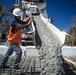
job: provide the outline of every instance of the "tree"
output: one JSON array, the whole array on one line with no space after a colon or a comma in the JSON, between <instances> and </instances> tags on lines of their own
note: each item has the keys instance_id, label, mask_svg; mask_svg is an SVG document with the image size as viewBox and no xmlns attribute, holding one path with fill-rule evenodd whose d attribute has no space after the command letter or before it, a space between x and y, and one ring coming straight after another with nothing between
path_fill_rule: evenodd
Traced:
<instances>
[{"instance_id":1,"label":"tree","mask_svg":"<svg viewBox=\"0 0 76 75\"><path fill-rule=\"evenodd\" d=\"M12 7L10 10L7 10L5 7L1 6L0 7L0 26L1 32L6 31L9 29L9 23L10 25L9 21L11 15L12 17L12 13L13 9ZM10 13L6 11L8 11L12 12Z\"/></svg>"},{"instance_id":2,"label":"tree","mask_svg":"<svg viewBox=\"0 0 76 75\"><path fill-rule=\"evenodd\" d=\"M70 37L68 36L68 40L67 38L66 42L67 40L66 45L68 41L68 45L76 46L76 16L72 16L71 19L72 17L73 22L72 26L71 26L68 34L70 35Z\"/></svg>"},{"instance_id":3,"label":"tree","mask_svg":"<svg viewBox=\"0 0 76 75\"><path fill-rule=\"evenodd\" d=\"M2 6L0 6L0 19L1 17L4 13L5 8Z\"/></svg>"}]
</instances>

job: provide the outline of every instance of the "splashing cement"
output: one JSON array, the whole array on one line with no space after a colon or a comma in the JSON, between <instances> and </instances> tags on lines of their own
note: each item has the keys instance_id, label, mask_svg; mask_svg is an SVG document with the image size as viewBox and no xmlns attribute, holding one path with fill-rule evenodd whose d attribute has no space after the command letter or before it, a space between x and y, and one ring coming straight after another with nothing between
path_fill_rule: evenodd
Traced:
<instances>
[{"instance_id":1,"label":"splashing cement","mask_svg":"<svg viewBox=\"0 0 76 75\"><path fill-rule=\"evenodd\" d=\"M36 37L37 47L39 47L39 52L41 63L41 75L64 75L64 70L62 66L63 60L63 59L60 47L61 47L55 36L49 31L51 30L48 30L48 29L44 23L40 18L41 17L38 16L34 17L34 19L36 24L36 28L37 32Z\"/></svg>"}]
</instances>

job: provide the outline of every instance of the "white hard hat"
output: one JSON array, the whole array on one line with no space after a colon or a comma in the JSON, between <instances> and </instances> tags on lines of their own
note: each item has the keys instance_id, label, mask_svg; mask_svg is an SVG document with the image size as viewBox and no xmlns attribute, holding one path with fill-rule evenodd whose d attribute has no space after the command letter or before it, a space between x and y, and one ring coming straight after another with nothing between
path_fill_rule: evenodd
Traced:
<instances>
[{"instance_id":1,"label":"white hard hat","mask_svg":"<svg viewBox=\"0 0 76 75\"><path fill-rule=\"evenodd\" d=\"M15 8L13 11L13 15L16 16L23 16L23 12L18 8Z\"/></svg>"}]
</instances>

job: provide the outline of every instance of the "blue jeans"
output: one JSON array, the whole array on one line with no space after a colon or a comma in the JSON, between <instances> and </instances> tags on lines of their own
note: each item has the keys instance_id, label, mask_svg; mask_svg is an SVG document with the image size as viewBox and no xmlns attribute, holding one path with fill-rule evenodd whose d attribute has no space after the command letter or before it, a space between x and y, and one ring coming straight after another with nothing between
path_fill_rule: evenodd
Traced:
<instances>
[{"instance_id":1,"label":"blue jeans","mask_svg":"<svg viewBox=\"0 0 76 75\"><path fill-rule=\"evenodd\" d=\"M16 56L15 57L14 64L13 62L13 67L18 67L21 60L22 55L22 51L19 45L10 45L6 53L2 59L0 63L0 65L5 65L8 60L9 56L12 55L13 52L15 51Z\"/></svg>"}]
</instances>

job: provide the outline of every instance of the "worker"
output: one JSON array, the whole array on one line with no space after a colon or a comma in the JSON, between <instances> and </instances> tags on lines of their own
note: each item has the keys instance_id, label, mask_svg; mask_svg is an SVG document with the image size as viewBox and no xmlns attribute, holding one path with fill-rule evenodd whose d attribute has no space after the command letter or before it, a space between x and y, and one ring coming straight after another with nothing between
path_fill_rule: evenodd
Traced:
<instances>
[{"instance_id":1,"label":"worker","mask_svg":"<svg viewBox=\"0 0 76 75\"><path fill-rule=\"evenodd\" d=\"M26 27L31 25L31 23L33 20L32 19L28 19L25 23L21 23L23 22L21 19L21 15L22 17L23 13L19 8L15 8L13 11L14 19L16 20L12 21L12 24L11 24L9 33L8 38L9 47L7 51L2 59L0 63L0 69L6 69L11 68L7 65L6 64L10 55L12 55L12 54L15 50L15 54L16 54L14 62L12 66L13 69L20 69L19 65L21 60L22 52L21 47L20 49L21 42L22 32L22 28Z\"/></svg>"}]
</instances>

